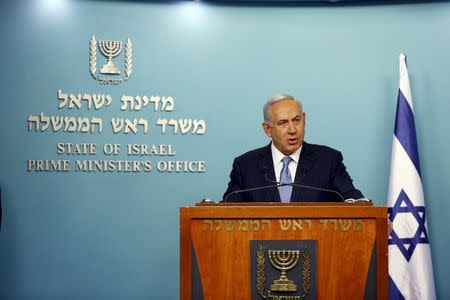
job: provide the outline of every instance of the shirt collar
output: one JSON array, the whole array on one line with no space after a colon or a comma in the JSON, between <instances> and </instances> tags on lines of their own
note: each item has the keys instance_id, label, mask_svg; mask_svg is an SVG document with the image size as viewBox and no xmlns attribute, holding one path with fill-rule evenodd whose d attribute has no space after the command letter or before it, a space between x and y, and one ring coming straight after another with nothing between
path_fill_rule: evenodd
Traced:
<instances>
[{"instance_id":1,"label":"shirt collar","mask_svg":"<svg viewBox=\"0 0 450 300\"><path fill-rule=\"evenodd\" d=\"M274 145L272 141L271 145L271 149L273 160L274 165L280 163L285 156L285 155L278 150ZM303 144L297 150L290 155L289 155L293 160L296 164L298 164Z\"/></svg>"}]
</instances>

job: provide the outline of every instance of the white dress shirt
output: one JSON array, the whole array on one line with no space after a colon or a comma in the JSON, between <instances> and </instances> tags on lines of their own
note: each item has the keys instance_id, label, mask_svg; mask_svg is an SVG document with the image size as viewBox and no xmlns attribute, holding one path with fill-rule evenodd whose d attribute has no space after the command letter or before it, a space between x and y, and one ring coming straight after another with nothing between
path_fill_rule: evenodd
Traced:
<instances>
[{"instance_id":1,"label":"white dress shirt","mask_svg":"<svg viewBox=\"0 0 450 300\"><path fill-rule=\"evenodd\" d=\"M282 161L285 156L285 155L278 150L274 145L275 144L271 143L271 149L276 180L278 182L280 182L280 175L283 165L283 161ZM292 160L289 165L289 169L291 176L293 182L295 179L296 172L299 161L300 153L301 155L302 146L299 146L301 147L294 152L289 156L293 159Z\"/></svg>"}]
</instances>

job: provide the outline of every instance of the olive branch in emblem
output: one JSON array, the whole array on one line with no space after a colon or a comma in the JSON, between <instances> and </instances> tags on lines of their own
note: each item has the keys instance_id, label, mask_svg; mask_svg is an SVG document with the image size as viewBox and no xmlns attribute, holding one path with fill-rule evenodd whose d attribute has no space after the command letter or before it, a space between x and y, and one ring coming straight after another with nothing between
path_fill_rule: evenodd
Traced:
<instances>
[{"instance_id":1,"label":"olive branch in emblem","mask_svg":"<svg viewBox=\"0 0 450 300\"><path fill-rule=\"evenodd\" d=\"M89 44L90 54L90 58L89 62L90 70L91 75L96 79L97 79L96 74L97 67L96 66L96 58L97 42L94 36L92 36L92 37Z\"/></svg>"},{"instance_id":2,"label":"olive branch in emblem","mask_svg":"<svg viewBox=\"0 0 450 300\"><path fill-rule=\"evenodd\" d=\"M257 276L256 280L257 284L257 289L259 294L262 298L266 299L267 297L268 296L264 295L265 279L265 248L260 244L259 248L257 251Z\"/></svg>"},{"instance_id":3,"label":"olive branch in emblem","mask_svg":"<svg viewBox=\"0 0 450 300\"><path fill-rule=\"evenodd\" d=\"M132 71L132 43L130 39L128 38L125 45L125 70L126 76L125 80L128 80L131 75Z\"/></svg>"},{"instance_id":4,"label":"olive branch in emblem","mask_svg":"<svg viewBox=\"0 0 450 300\"><path fill-rule=\"evenodd\" d=\"M308 249L304 249L304 251L302 251L303 264L302 273L303 277L302 275L303 281L302 279L303 294L301 298L305 297L310 291L311 283L311 277L310 273L311 269L311 258Z\"/></svg>"}]
</instances>

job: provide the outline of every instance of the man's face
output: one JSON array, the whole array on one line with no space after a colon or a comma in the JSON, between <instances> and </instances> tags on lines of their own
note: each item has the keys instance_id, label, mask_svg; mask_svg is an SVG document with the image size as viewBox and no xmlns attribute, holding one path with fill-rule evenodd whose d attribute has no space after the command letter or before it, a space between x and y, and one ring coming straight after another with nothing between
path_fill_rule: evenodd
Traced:
<instances>
[{"instance_id":1,"label":"man's face","mask_svg":"<svg viewBox=\"0 0 450 300\"><path fill-rule=\"evenodd\" d=\"M290 155L298 149L302 145L305 132L305 113L301 111L298 103L293 100L282 100L271 105L270 109L271 123L263 123L263 128L267 136L271 137L275 147L286 156Z\"/></svg>"}]
</instances>

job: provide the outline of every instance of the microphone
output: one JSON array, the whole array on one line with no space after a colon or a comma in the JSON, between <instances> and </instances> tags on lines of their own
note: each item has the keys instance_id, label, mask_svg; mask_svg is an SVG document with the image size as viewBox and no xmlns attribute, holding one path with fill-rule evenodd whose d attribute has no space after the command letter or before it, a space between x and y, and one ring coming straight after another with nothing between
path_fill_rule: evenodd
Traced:
<instances>
[{"instance_id":1,"label":"microphone","mask_svg":"<svg viewBox=\"0 0 450 300\"><path fill-rule=\"evenodd\" d=\"M300 184L299 182L295 182L289 183L279 182L269 179L267 175L267 169L266 167L263 168L264 178L264 179L269 182L273 183L272 185L262 186L257 187L238 190L233 191L228 194L227 195L222 202L226 203L229 198L232 195L258 190L262 190L270 188L285 186L294 186L302 188L316 190L324 192L333 193L339 196L341 200L345 202L343 195L338 192L337 191L323 188L316 187L305 185ZM306 169L301 169L302 174L306 173Z\"/></svg>"},{"instance_id":2,"label":"microphone","mask_svg":"<svg viewBox=\"0 0 450 300\"><path fill-rule=\"evenodd\" d=\"M232 195L248 192L253 191L260 190L277 187L286 185L290 185L288 184L284 184L279 183L275 184L266 186L262 186L251 188L244 189L238 190L233 191L228 194L227 195L224 199L223 201L224 203L227 202L228 198Z\"/></svg>"},{"instance_id":3,"label":"microphone","mask_svg":"<svg viewBox=\"0 0 450 300\"><path fill-rule=\"evenodd\" d=\"M345 201L343 195L338 192L337 191L328 189L311 186L301 184L298 182L287 183L279 182L269 179L267 175L267 169L265 166L263 170L264 174L264 179L269 182L278 184L276 185L279 186L284 186L288 185L289 186L293 186L302 188L315 190L324 192L333 193L339 196L344 203ZM306 171L303 167L301 170L302 174L306 174Z\"/></svg>"}]
</instances>

